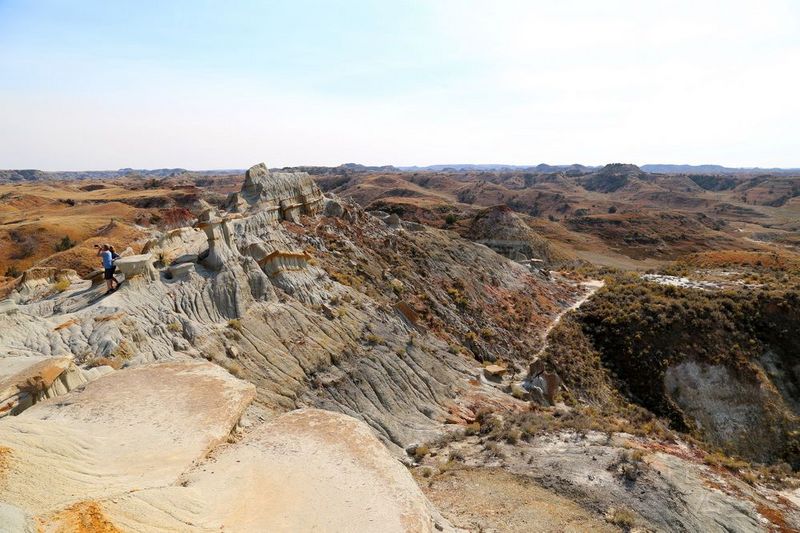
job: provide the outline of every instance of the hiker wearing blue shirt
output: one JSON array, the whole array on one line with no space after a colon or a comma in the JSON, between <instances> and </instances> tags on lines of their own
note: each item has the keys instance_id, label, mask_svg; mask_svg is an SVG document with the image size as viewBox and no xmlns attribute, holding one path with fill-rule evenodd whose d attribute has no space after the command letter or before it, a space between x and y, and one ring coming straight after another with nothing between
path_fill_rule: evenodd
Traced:
<instances>
[{"instance_id":1,"label":"hiker wearing blue shirt","mask_svg":"<svg viewBox=\"0 0 800 533\"><path fill-rule=\"evenodd\" d=\"M107 294L114 292L118 287L119 284L114 277L116 266L114 265L114 261L118 256L111 245L104 244L98 247L98 254L101 258L104 271L104 277L107 287Z\"/></svg>"}]
</instances>

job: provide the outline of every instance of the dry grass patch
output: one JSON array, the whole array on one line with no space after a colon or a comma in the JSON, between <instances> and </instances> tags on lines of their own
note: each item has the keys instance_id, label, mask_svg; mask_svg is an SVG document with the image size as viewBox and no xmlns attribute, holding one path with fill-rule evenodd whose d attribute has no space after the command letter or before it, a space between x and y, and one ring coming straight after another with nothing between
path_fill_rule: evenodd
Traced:
<instances>
[{"instance_id":1,"label":"dry grass patch","mask_svg":"<svg viewBox=\"0 0 800 533\"><path fill-rule=\"evenodd\" d=\"M377 335L373 334L368 334L365 338L366 342L370 345L373 346L385 343L385 339Z\"/></svg>"},{"instance_id":2,"label":"dry grass patch","mask_svg":"<svg viewBox=\"0 0 800 533\"><path fill-rule=\"evenodd\" d=\"M122 311L108 315L98 316L93 319L97 322L105 322L109 321L116 320L123 317L126 313Z\"/></svg>"},{"instance_id":3,"label":"dry grass patch","mask_svg":"<svg viewBox=\"0 0 800 533\"><path fill-rule=\"evenodd\" d=\"M749 466L747 462L731 457L719 452L715 452L706 455L703 460L706 464L727 469L734 472L737 472Z\"/></svg>"},{"instance_id":4,"label":"dry grass patch","mask_svg":"<svg viewBox=\"0 0 800 533\"><path fill-rule=\"evenodd\" d=\"M245 369L240 363L233 361L225 361L220 364L232 375L240 379L245 379Z\"/></svg>"},{"instance_id":5,"label":"dry grass patch","mask_svg":"<svg viewBox=\"0 0 800 533\"><path fill-rule=\"evenodd\" d=\"M619 527L625 531L630 531L637 523L637 515L633 512L624 508L611 508L606 516L606 520L610 523Z\"/></svg>"},{"instance_id":6,"label":"dry grass patch","mask_svg":"<svg viewBox=\"0 0 800 533\"><path fill-rule=\"evenodd\" d=\"M60 324L54 328L54 331L59 331L70 327L79 323L79 321L78 320L73 318L61 324Z\"/></svg>"},{"instance_id":7,"label":"dry grass patch","mask_svg":"<svg viewBox=\"0 0 800 533\"><path fill-rule=\"evenodd\" d=\"M420 445L415 447L413 454L414 457L417 462L421 461L422 459L430 453L430 448L426 445Z\"/></svg>"}]
</instances>

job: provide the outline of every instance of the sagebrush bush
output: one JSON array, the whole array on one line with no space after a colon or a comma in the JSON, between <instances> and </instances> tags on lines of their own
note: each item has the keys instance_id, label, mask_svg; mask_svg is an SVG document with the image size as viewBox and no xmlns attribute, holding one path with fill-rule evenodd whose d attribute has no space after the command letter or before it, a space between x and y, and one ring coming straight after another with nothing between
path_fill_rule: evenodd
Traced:
<instances>
[{"instance_id":1,"label":"sagebrush bush","mask_svg":"<svg viewBox=\"0 0 800 533\"><path fill-rule=\"evenodd\" d=\"M68 236L65 235L55 246L55 251L64 251L72 248L78 243L73 240Z\"/></svg>"}]
</instances>

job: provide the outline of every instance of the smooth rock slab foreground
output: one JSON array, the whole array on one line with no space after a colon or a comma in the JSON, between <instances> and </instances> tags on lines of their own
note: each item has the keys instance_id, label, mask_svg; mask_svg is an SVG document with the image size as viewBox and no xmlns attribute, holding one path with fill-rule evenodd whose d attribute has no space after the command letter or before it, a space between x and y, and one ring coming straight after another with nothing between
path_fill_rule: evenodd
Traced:
<instances>
[{"instance_id":1,"label":"smooth rock slab foreground","mask_svg":"<svg viewBox=\"0 0 800 533\"><path fill-rule=\"evenodd\" d=\"M364 423L342 414L311 409L295 411L249 429L240 442L225 444L230 431L254 396L254 386L231 376L219 366L204 362L171 362L118 371L87 384L84 389L34 405L20 415L0 420L0 524L13 524L17 531L287 531L342 531L421 532L452 529L426 499L406 469L388 451Z\"/></svg>"},{"instance_id":2,"label":"smooth rock slab foreground","mask_svg":"<svg viewBox=\"0 0 800 533\"><path fill-rule=\"evenodd\" d=\"M219 366L204 362L173 362L117 371L87 384L85 388L35 405L18 416L0 419L0 440L4 453L3 467L0 471L0 500L33 515L48 513L83 500L105 498L138 490L175 484L181 475L227 437L254 395L254 385L235 378Z\"/></svg>"},{"instance_id":3,"label":"smooth rock slab foreground","mask_svg":"<svg viewBox=\"0 0 800 533\"><path fill-rule=\"evenodd\" d=\"M311 531L340 532L422 532L451 529L426 499L408 472L387 450L364 423L342 414L312 409L303 409L282 415L274 421L252 428L242 441L222 448L208 461L186 476L180 486L141 491L101 503L108 519L123 530L144 531L185 531L288 532Z\"/></svg>"}]
</instances>

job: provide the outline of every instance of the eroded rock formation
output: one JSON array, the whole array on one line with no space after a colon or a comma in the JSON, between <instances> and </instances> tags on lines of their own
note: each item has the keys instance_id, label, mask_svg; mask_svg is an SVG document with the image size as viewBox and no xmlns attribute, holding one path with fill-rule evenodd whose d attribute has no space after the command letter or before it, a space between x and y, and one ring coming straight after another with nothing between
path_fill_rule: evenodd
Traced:
<instances>
[{"instance_id":1,"label":"eroded rock formation","mask_svg":"<svg viewBox=\"0 0 800 533\"><path fill-rule=\"evenodd\" d=\"M233 193L228 200L228 208L232 211L239 211L256 208L267 213L272 220L289 220L298 223L300 215L314 215L324 208L324 199L322 193L307 173L303 172L270 172L263 162L252 167L247 171L242 189L239 193Z\"/></svg>"},{"instance_id":2,"label":"eroded rock formation","mask_svg":"<svg viewBox=\"0 0 800 533\"><path fill-rule=\"evenodd\" d=\"M4 355L23 356L72 357L75 362L135 367L158 361L205 357L256 383L258 404L271 411L311 405L344 412L367 422L388 443L399 447L437 435L452 412L467 413L475 411L473 386L474 362L451 348L453 342L465 342L479 358L494 359L501 350L508 357L529 353L525 340L538 344L540 328L575 291L566 283L546 283L512 262L499 263L494 253L440 231L423 229L412 233L360 213L357 207L328 200L328 216L320 218L326 200L306 173L270 173L263 164L249 170L240 198L248 205L244 213L217 213L210 208L197 219L199 231L182 227L153 240L146 246L147 255L125 258L121 271L150 283L123 283L119 291L104 298L86 282L77 282L65 291L27 296L18 290L0 321L0 347ZM490 328L517 328L515 335L478 338L473 331ZM520 295L539 291L536 307L525 304ZM487 387L479 393L496 398L504 393ZM514 318L506 321L506 309L519 305ZM467 287L462 280L477 280Z\"/></svg>"},{"instance_id":3,"label":"eroded rock formation","mask_svg":"<svg viewBox=\"0 0 800 533\"><path fill-rule=\"evenodd\" d=\"M50 276L34 290L15 290L0 314L0 361L35 357L63 361L69 367L88 366L118 369L77 389L47 392L60 381L48 378L34 404L13 391L3 395L20 414L2 421L0 439L11 451L14 475L4 485L1 500L13 506L0 509L9 520L40 520L56 528L90 511L125 529L147 531L164 522L180 530L188 524L212 528L301 529L331 524L369 528L371 520L387 531L421 531L448 528L374 434L396 454L411 442L423 442L441 435L450 424L472 423L482 405L523 404L496 388L474 383L479 359L522 358L540 343L542 327L570 302L577 290L567 281L548 282L485 248L423 226L407 232L399 219L388 223L324 196L306 173L272 173L260 164L250 170L240 193L230 198L228 213L206 209L193 228L182 228L152 239L143 255L123 258L119 270L126 279L118 291L105 297L90 281L74 280L68 288L55 290ZM256 423L240 442L214 456L232 472L247 462L248 481L237 488L226 475L192 470L192 466L227 437L247 406ZM285 491L290 471L304 488L311 482L332 503L321 507ZM328 469L336 461L336 474L322 479L302 479L302 468L312 463L317 471ZM275 419L282 412L313 406L342 414L302 411ZM275 484L266 502L254 488ZM268 502L281 502L289 511L277 514ZM25 484L39 472L47 472L48 480ZM33 442L47 442L38 454L29 454ZM242 512L231 505L250 501L254 507ZM364 512L363 501L370 501L374 514ZM205 510L197 502L212 502Z\"/></svg>"},{"instance_id":4,"label":"eroded rock formation","mask_svg":"<svg viewBox=\"0 0 800 533\"><path fill-rule=\"evenodd\" d=\"M466 236L474 241L485 245L502 255L516 261L538 260L548 265L562 263L569 259L568 254L557 248L530 228L520 216L507 206L500 205L484 209L475 216L471 223Z\"/></svg>"},{"instance_id":5,"label":"eroded rock formation","mask_svg":"<svg viewBox=\"0 0 800 533\"><path fill-rule=\"evenodd\" d=\"M76 366L71 357L6 357L1 360L0 373L0 418L10 415L16 415L38 402L48 398L59 396L111 371L111 367L97 367L89 369L82 369Z\"/></svg>"}]
</instances>

